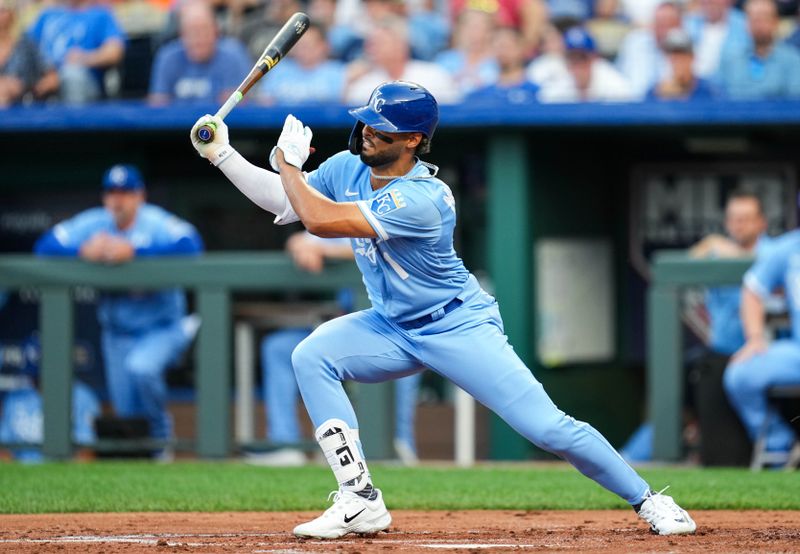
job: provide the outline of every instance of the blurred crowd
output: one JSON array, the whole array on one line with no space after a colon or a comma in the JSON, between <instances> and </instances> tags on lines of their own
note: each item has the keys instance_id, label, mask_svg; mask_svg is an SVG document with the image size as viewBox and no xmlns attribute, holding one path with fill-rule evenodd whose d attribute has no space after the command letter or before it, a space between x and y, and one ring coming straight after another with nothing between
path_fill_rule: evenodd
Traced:
<instances>
[{"instance_id":1,"label":"blurred crowd","mask_svg":"<svg viewBox=\"0 0 800 554\"><path fill-rule=\"evenodd\" d=\"M515 104L597 101L690 100L701 98L768 100L800 97L800 30L797 25L799 0L151 0L0 0L0 106L41 102L60 102L73 105L108 99L146 99L149 104L221 102L239 84L275 33L294 12L305 11L313 21L306 35L246 101L263 104L332 103L358 104L366 101L370 91L383 80L406 79L425 85L442 103L477 102L499 99Z\"/></svg>"}]
</instances>

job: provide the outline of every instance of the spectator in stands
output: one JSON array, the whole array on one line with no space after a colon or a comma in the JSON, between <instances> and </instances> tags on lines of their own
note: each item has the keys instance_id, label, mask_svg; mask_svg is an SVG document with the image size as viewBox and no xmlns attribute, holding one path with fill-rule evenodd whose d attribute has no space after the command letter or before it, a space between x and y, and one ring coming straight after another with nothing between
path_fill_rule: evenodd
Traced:
<instances>
[{"instance_id":1,"label":"spectator in stands","mask_svg":"<svg viewBox=\"0 0 800 554\"><path fill-rule=\"evenodd\" d=\"M53 66L45 60L37 45L26 35L16 36L15 30L16 16L16 0L0 0L0 109L20 102L26 96L32 99L42 99L58 90L58 76Z\"/></svg>"},{"instance_id":2,"label":"spectator in stands","mask_svg":"<svg viewBox=\"0 0 800 554\"><path fill-rule=\"evenodd\" d=\"M180 37L160 47L154 59L148 101L152 105L163 105L171 102L212 104L224 101L236 88L252 67L253 63L244 46L238 39L219 36L217 24L210 4L204 0L188 0L179 7L179 19Z\"/></svg>"},{"instance_id":3,"label":"spectator in stands","mask_svg":"<svg viewBox=\"0 0 800 554\"><path fill-rule=\"evenodd\" d=\"M239 37L246 46L251 58L258 59L273 38L291 16L295 13L304 10L304 4L299 0L272 0L267 2L262 2L243 22L238 32L231 34Z\"/></svg>"},{"instance_id":4,"label":"spectator in stands","mask_svg":"<svg viewBox=\"0 0 800 554\"><path fill-rule=\"evenodd\" d=\"M724 224L727 236L712 234L704 238L689 249L689 256L696 258L740 258L761 255L773 248L774 241L766 234L767 222L760 199L756 194L745 191L735 191L727 198ZM695 361L694 366L700 371L713 376L721 386L722 372L734 353L742 347L745 341L743 328L739 317L741 288L737 286L711 287L706 294L705 301L710 323L710 334L706 353ZM627 461L643 462L652 460L652 426L645 422L620 451Z\"/></svg>"},{"instance_id":5,"label":"spectator in stands","mask_svg":"<svg viewBox=\"0 0 800 554\"><path fill-rule=\"evenodd\" d=\"M789 453L797 438L791 427L767 401L767 392L773 385L800 385L800 277L796 263L797 253L800 249L800 231L795 230L775 239L774 244L765 252L759 252L755 263L744 276L741 300L741 321L746 342L734 355L724 373L724 386L729 399L753 442L766 425L766 452ZM785 290L791 327L791 337L776 340L768 344L765 333L768 296L774 291L781 288Z\"/></svg>"},{"instance_id":6,"label":"spectator in stands","mask_svg":"<svg viewBox=\"0 0 800 554\"><path fill-rule=\"evenodd\" d=\"M596 0L595 5L595 16L599 18L619 18L630 23L633 27L640 28L650 27L653 23L656 10L663 0ZM681 4L686 3L681 0Z\"/></svg>"},{"instance_id":7,"label":"spectator in stands","mask_svg":"<svg viewBox=\"0 0 800 554\"><path fill-rule=\"evenodd\" d=\"M739 51L726 52L721 61L718 78L721 89L729 98L737 100L769 100L800 97L800 55L795 48L778 41L778 28L780 21L774 0L748 0L746 7L747 19L752 42L747 48Z\"/></svg>"},{"instance_id":8,"label":"spectator in stands","mask_svg":"<svg viewBox=\"0 0 800 554\"><path fill-rule=\"evenodd\" d=\"M512 104L529 104L537 102L539 87L527 79L525 47L521 34L517 29L506 27L498 29L495 33L493 44L494 55L499 66L499 77L495 83L475 90L465 98L464 102L469 105L484 102L506 102Z\"/></svg>"},{"instance_id":9,"label":"spectator in stands","mask_svg":"<svg viewBox=\"0 0 800 554\"><path fill-rule=\"evenodd\" d=\"M271 71L269 79L264 80L259 94L260 98L267 103L293 104L326 102L337 103L341 101L344 89L345 65L341 62L329 59L330 48L327 42L324 29L313 21L304 35L290 52L288 57Z\"/></svg>"},{"instance_id":10,"label":"spectator in stands","mask_svg":"<svg viewBox=\"0 0 800 554\"><path fill-rule=\"evenodd\" d=\"M695 73L701 78L711 78L718 70L721 58L746 49L751 40L748 32L746 18L742 12L731 7L733 0L699 0L699 9L695 12L688 13L685 19L685 24L695 46Z\"/></svg>"},{"instance_id":11,"label":"spectator in stands","mask_svg":"<svg viewBox=\"0 0 800 554\"><path fill-rule=\"evenodd\" d=\"M643 95L657 83L669 76L670 65L664 43L669 32L673 29L678 29L682 27L682 13L680 5L673 1L666 1L658 4L652 19L652 25L645 28L634 29L627 34L620 46L616 61L616 65L620 72L630 83L636 95Z\"/></svg>"},{"instance_id":12,"label":"spectator in stands","mask_svg":"<svg viewBox=\"0 0 800 554\"><path fill-rule=\"evenodd\" d=\"M312 328L294 328L278 330L266 336L261 344L263 375L264 400L266 404L268 437L271 443L288 445L269 453L248 455L246 460L251 463L261 465L288 466L305 464L306 458L302 451L293 446L302 441L297 412L299 393L290 357L296 346L312 332ZM352 260L354 255L349 239L323 239L302 231L290 236L285 247L299 269L313 273L321 272L327 260L336 259ZM395 450L402 462L411 465L417 461L414 425L417 395L422 372L398 380L395 385ZM352 291L343 289L339 295L340 316L353 310Z\"/></svg>"},{"instance_id":13,"label":"spectator in stands","mask_svg":"<svg viewBox=\"0 0 800 554\"><path fill-rule=\"evenodd\" d=\"M113 292L104 294L98 306L98 317L102 331L102 345L109 396L117 415L123 417L147 417L150 434L154 439L169 440L172 435L172 420L166 408L167 390L165 375L167 368L176 362L189 345L199 326L196 316L187 316L185 296L182 291L173 288L155 291ZM43 235L35 244L35 253L46 256L76 256L91 263L106 264L123 264L138 257L195 255L203 251L202 240L193 226L161 208L145 202L145 186L141 174L133 165L115 165L105 173L102 181L104 207L89 209L57 225ZM166 449L154 453L158 457L170 458L170 451Z\"/></svg>"},{"instance_id":14,"label":"spectator in stands","mask_svg":"<svg viewBox=\"0 0 800 554\"><path fill-rule=\"evenodd\" d=\"M599 57L594 40L590 34L582 27L573 27L565 32L564 36L566 64L568 71L567 77L543 84L539 97L542 102L554 103L559 102L603 101L616 102L631 101L636 98L630 85L620 73L607 61Z\"/></svg>"},{"instance_id":15,"label":"spectator in stands","mask_svg":"<svg viewBox=\"0 0 800 554\"><path fill-rule=\"evenodd\" d=\"M444 68L451 76L462 94L468 94L477 88L492 84L497 80L499 71L498 65L493 53L492 42L495 31L494 15L485 11L466 9L459 14L453 37L453 48L440 53L435 59L435 63Z\"/></svg>"},{"instance_id":16,"label":"spectator in stands","mask_svg":"<svg viewBox=\"0 0 800 554\"><path fill-rule=\"evenodd\" d=\"M566 48L562 32L554 25L548 25L544 33L540 53L529 64L526 71L528 80L536 84L541 88L554 85L563 81L567 81L571 78L566 63Z\"/></svg>"},{"instance_id":17,"label":"spectator in stands","mask_svg":"<svg viewBox=\"0 0 800 554\"><path fill-rule=\"evenodd\" d=\"M105 94L104 79L105 70L119 64L123 58L125 46L125 36L110 9L94 0L62 0L61 3L45 8L27 33L44 54L46 59L58 69L61 98L66 104L82 104L100 99Z\"/></svg>"},{"instance_id":18,"label":"spectator in stands","mask_svg":"<svg viewBox=\"0 0 800 554\"><path fill-rule=\"evenodd\" d=\"M709 81L697 77L694 73L694 62L693 45L687 32L681 28L676 28L669 31L661 47L667 56L670 67L666 77L659 82L648 92L647 100L707 100L717 96L713 87Z\"/></svg>"},{"instance_id":19,"label":"spectator in stands","mask_svg":"<svg viewBox=\"0 0 800 554\"><path fill-rule=\"evenodd\" d=\"M434 59L438 53L446 49L451 37L451 26L444 9L446 2L439 0L407 0L410 38L412 54L415 59L430 61Z\"/></svg>"},{"instance_id":20,"label":"spectator in stands","mask_svg":"<svg viewBox=\"0 0 800 554\"><path fill-rule=\"evenodd\" d=\"M533 55L538 49L548 21L548 8L546 0L499 0L488 2L484 0L450 0L450 13L453 21L457 21L462 11L470 9L494 13L497 27L512 27L520 30L525 41L527 55Z\"/></svg>"},{"instance_id":21,"label":"spectator in stands","mask_svg":"<svg viewBox=\"0 0 800 554\"><path fill-rule=\"evenodd\" d=\"M406 80L421 84L433 94L440 103L454 103L460 98L460 93L447 72L436 64L410 59L410 49L408 41L408 27L406 21L393 15L375 24L367 39L366 46L366 59L354 62L347 67L348 75L345 93L345 102L353 105L367 102L374 88L383 82L397 80Z\"/></svg>"},{"instance_id":22,"label":"spectator in stands","mask_svg":"<svg viewBox=\"0 0 800 554\"><path fill-rule=\"evenodd\" d=\"M329 38L334 56L344 61L351 62L363 56L366 38L375 24L388 17L400 17L408 22L408 40L413 58L428 61L447 47L450 37L449 21L441 9L436 9L439 0L354 0L335 2L328 0L312 0L308 9L324 15L324 20L329 28Z\"/></svg>"},{"instance_id":23,"label":"spectator in stands","mask_svg":"<svg viewBox=\"0 0 800 554\"><path fill-rule=\"evenodd\" d=\"M776 5L778 9L779 16L784 17L793 16L797 14L800 9L800 0L776 0ZM743 10L747 0L736 0L736 8Z\"/></svg>"}]
</instances>

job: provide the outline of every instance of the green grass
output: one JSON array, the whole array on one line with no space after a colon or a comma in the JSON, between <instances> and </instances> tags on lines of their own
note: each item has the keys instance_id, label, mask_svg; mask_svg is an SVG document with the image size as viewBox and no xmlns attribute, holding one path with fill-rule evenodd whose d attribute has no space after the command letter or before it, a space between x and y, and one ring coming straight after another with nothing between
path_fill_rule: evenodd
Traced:
<instances>
[{"instance_id":1,"label":"green grass","mask_svg":"<svg viewBox=\"0 0 800 554\"><path fill-rule=\"evenodd\" d=\"M0 465L0 513L101 512L130 511L250 511L316 510L326 507L326 494L335 487L329 469L317 466L298 468L259 468L232 462L194 462L159 465L143 462L104 462L100 463L56 463L31 466L8 464ZM440 467L405 468L375 464L371 469L377 486L383 489L390 507L396 509L584 509L625 508L627 504L565 465L502 465L463 469ZM783 509L800 510L800 474L772 471L753 473L746 469L645 469L641 473L655 489L671 484L670 492L684 507L692 509Z\"/></svg>"}]
</instances>

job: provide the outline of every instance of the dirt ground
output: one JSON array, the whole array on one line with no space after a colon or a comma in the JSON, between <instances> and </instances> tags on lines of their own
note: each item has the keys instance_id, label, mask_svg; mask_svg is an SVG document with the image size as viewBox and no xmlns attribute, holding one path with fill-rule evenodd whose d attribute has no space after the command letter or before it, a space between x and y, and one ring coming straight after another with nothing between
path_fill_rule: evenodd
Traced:
<instances>
[{"instance_id":1,"label":"dirt ground","mask_svg":"<svg viewBox=\"0 0 800 554\"><path fill-rule=\"evenodd\" d=\"M78 553L203 552L244 552L251 553L272 552L411 553L445 551L450 552L705 552L767 552L771 553L800 552L800 512L778 511L693 511L699 529L695 536L663 537L652 535L645 524L630 511L484 511L436 512L394 511L392 529L373 537L350 536L334 541L299 540L290 535L293 526L317 514L305 513L156 513L9 515L0 516L0 552L28 553L41 552Z\"/></svg>"}]
</instances>

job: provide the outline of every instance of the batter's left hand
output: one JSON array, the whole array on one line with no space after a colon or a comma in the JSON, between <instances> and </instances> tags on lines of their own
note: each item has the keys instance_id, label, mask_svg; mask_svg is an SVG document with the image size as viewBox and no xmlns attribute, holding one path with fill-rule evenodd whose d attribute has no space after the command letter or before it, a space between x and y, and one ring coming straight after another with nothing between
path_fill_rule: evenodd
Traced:
<instances>
[{"instance_id":1,"label":"batter's left hand","mask_svg":"<svg viewBox=\"0 0 800 554\"><path fill-rule=\"evenodd\" d=\"M309 127L303 125L301 121L290 114L286 118L282 132L278 140L277 146L273 149L270 155L270 165L275 171L279 171L278 161L276 158L276 149L280 149L283 153L284 161L289 164L301 170L303 165L310 155L311 149L310 145L313 134Z\"/></svg>"}]
</instances>

